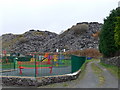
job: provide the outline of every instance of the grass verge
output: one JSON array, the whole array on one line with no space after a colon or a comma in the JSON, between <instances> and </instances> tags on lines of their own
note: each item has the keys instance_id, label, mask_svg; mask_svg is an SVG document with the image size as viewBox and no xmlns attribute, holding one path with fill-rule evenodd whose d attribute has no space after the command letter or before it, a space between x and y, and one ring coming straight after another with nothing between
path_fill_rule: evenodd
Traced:
<instances>
[{"instance_id":1,"label":"grass verge","mask_svg":"<svg viewBox=\"0 0 120 90\"><path fill-rule=\"evenodd\" d=\"M118 79L120 79L120 68L117 67L117 66L105 64L103 63L98 63L104 67L113 75Z\"/></svg>"},{"instance_id":2,"label":"grass verge","mask_svg":"<svg viewBox=\"0 0 120 90\"><path fill-rule=\"evenodd\" d=\"M96 64L92 63L91 65L92 69L96 75L97 75L99 80L99 84L100 86L104 84L105 83L105 79L102 73L103 72L101 68L99 68Z\"/></svg>"}]
</instances>

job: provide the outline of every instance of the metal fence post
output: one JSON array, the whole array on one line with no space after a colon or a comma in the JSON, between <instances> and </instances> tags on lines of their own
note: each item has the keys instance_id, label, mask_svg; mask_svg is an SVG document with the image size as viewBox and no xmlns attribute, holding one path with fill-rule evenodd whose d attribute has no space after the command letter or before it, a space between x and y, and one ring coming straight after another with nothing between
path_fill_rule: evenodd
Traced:
<instances>
[{"instance_id":1,"label":"metal fence post","mask_svg":"<svg viewBox=\"0 0 120 90\"><path fill-rule=\"evenodd\" d=\"M35 79L36 77L36 53L35 55Z\"/></svg>"},{"instance_id":2,"label":"metal fence post","mask_svg":"<svg viewBox=\"0 0 120 90\"><path fill-rule=\"evenodd\" d=\"M14 71L16 69L17 63L17 59L19 58L15 57L13 61L14 65Z\"/></svg>"}]
</instances>

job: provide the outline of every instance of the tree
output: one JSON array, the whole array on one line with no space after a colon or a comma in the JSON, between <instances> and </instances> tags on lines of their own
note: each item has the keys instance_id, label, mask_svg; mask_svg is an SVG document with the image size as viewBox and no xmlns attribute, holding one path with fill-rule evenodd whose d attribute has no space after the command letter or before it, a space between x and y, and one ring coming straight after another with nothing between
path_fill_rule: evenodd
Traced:
<instances>
[{"instance_id":1,"label":"tree","mask_svg":"<svg viewBox=\"0 0 120 90\"><path fill-rule=\"evenodd\" d=\"M105 56L103 57L110 57L114 56L116 52L118 49L115 44L114 33L115 35L114 29L115 31L115 25L116 27L115 22L117 22L117 18L115 17L120 17L120 8L116 8L116 9L111 11L110 15L107 17L106 18L105 20L104 18L104 23L102 27L102 29L100 33L100 35L99 48L100 52Z\"/></svg>"},{"instance_id":2,"label":"tree","mask_svg":"<svg viewBox=\"0 0 120 90\"><path fill-rule=\"evenodd\" d=\"M118 49L120 49L120 17L117 17L117 20L115 29L115 33L114 37L115 41L115 44Z\"/></svg>"}]
</instances>

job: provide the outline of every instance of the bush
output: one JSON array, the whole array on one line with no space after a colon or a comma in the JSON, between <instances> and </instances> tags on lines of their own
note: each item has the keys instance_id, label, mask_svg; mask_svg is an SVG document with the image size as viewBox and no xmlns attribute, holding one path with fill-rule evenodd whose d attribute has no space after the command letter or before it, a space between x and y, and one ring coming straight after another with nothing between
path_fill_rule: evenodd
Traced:
<instances>
[{"instance_id":1,"label":"bush","mask_svg":"<svg viewBox=\"0 0 120 90\"><path fill-rule=\"evenodd\" d=\"M80 56L85 56L89 57L98 58L103 55L96 49L92 48L87 48L89 49L86 49L82 51L81 52L79 55Z\"/></svg>"},{"instance_id":2,"label":"bush","mask_svg":"<svg viewBox=\"0 0 120 90\"><path fill-rule=\"evenodd\" d=\"M102 55L99 51L99 50L93 48L89 48L87 49L82 50L70 51L66 52L66 54L68 54L80 56L84 56L89 57L98 58L102 56Z\"/></svg>"},{"instance_id":3,"label":"bush","mask_svg":"<svg viewBox=\"0 0 120 90\"><path fill-rule=\"evenodd\" d=\"M39 32L37 31L32 33L34 34L32 35L44 35L44 32L40 31Z\"/></svg>"},{"instance_id":4,"label":"bush","mask_svg":"<svg viewBox=\"0 0 120 90\"><path fill-rule=\"evenodd\" d=\"M29 41L24 37L23 37L19 39L19 44L25 43Z\"/></svg>"},{"instance_id":5,"label":"bush","mask_svg":"<svg viewBox=\"0 0 120 90\"><path fill-rule=\"evenodd\" d=\"M93 37L98 38L100 34L100 32L95 32L97 33L92 34Z\"/></svg>"},{"instance_id":6,"label":"bush","mask_svg":"<svg viewBox=\"0 0 120 90\"><path fill-rule=\"evenodd\" d=\"M77 25L72 27L71 29L74 30L74 34L78 35L83 33L87 31L88 29L88 25L86 24L79 24Z\"/></svg>"},{"instance_id":7,"label":"bush","mask_svg":"<svg viewBox=\"0 0 120 90\"><path fill-rule=\"evenodd\" d=\"M101 31L100 34L99 48L100 52L105 56L103 57L111 57L115 56L115 54L117 51L118 50L115 44L114 36L115 24L116 20L117 22L117 18L116 17L120 16L120 8L115 9L117 10L112 10L109 16L105 19L104 18L104 23Z\"/></svg>"}]
</instances>

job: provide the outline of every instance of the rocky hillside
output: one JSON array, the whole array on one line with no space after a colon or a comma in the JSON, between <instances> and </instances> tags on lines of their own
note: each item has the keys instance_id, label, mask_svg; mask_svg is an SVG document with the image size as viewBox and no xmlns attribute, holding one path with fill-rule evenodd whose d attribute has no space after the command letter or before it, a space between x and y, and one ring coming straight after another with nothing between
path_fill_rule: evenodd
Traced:
<instances>
[{"instance_id":1,"label":"rocky hillside","mask_svg":"<svg viewBox=\"0 0 120 90\"><path fill-rule=\"evenodd\" d=\"M16 35L12 34L5 34L1 36L2 38L2 48L8 51L8 52L12 51L19 52L25 54L23 53L34 52L52 52L56 51L56 49L76 50L88 48L98 48L98 34L101 28L102 24L97 22L89 22L91 23L85 22L81 22L83 23L78 23L67 30L66 30L61 34L58 35L58 34L52 32L46 31L34 30L30 30L26 32L23 34ZM87 27L88 28L84 28L85 24ZM84 26L83 27L83 28L80 27Z\"/></svg>"}]
</instances>

